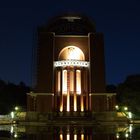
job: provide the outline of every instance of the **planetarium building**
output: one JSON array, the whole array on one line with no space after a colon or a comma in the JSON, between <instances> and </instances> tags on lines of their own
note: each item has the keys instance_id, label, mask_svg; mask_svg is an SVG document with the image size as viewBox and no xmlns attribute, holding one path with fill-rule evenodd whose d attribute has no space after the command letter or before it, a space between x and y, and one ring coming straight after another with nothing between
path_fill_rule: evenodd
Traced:
<instances>
[{"instance_id":1,"label":"planetarium building","mask_svg":"<svg viewBox=\"0 0 140 140\"><path fill-rule=\"evenodd\" d=\"M36 53L34 60L35 60L34 75L35 83L32 92L27 94L27 106L28 112L44 113L48 113L52 112L57 117L69 117L73 118L78 117L89 117L92 113L109 112L114 111L115 107L115 93L106 93L105 87L106 87L105 79L104 46L104 41L103 34L96 32L95 23L88 18L84 16L78 15L65 15L56 17L51 20L45 25L39 27L37 31L37 47L35 47Z\"/></svg>"}]
</instances>

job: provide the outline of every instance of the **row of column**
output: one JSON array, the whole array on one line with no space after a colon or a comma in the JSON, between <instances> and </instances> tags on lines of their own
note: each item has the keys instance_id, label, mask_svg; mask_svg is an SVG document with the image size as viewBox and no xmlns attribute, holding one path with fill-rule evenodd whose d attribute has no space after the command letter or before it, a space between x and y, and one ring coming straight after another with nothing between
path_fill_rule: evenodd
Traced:
<instances>
[{"instance_id":1,"label":"row of column","mask_svg":"<svg viewBox=\"0 0 140 140\"><path fill-rule=\"evenodd\" d=\"M58 109L60 112L65 111L69 112L70 111L83 111L88 110L88 71L84 68L75 68L67 67L64 69L62 68L56 69L56 81L55 98L55 108L58 112ZM80 101L79 103L79 99L80 97ZM58 108L59 105L59 110Z\"/></svg>"}]
</instances>

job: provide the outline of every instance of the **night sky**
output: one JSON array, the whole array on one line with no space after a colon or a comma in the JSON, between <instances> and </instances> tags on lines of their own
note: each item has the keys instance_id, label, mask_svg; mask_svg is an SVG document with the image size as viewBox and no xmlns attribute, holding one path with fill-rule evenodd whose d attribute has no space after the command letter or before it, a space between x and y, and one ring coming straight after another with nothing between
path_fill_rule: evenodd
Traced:
<instances>
[{"instance_id":1,"label":"night sky","mask_svg":"<svg viewBox=\"0 0 140 140\"><path fill-rule=\"evenodd\" d=\"M37 0L39 1L31 0L4 0L0 2L0 79L18 84L21 81L25 82L27 85L31 85L31 75L32 53L32 49L34 42L34 34L36 30L37 26L47 23L48 20L53 17L65 13L73 12L74 13L81 13L88 16L93 19L96 23L96 32L104 32L105 50L106 74L106 78L107 84L116 84L124 81L127 75L140 73L140 0L43 0Z\"/></svg>"}]
</instances>

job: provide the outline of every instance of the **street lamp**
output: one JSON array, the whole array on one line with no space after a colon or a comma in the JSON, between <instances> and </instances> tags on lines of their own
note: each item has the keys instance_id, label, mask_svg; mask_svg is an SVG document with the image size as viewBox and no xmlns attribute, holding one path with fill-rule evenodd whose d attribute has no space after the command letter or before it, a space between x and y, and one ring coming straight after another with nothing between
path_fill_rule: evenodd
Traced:
<instances>
[{"instance_id":1,"label":"street lamp","mask_svg":"<svg viewBox=\"0 0 140 140\"><path fill-rule=\"evenodd\" d=\"M124 110L127 111L128 111L128 107L124 107Z\"/></svg>"},{"instance_id":2,"label":"street lamp","mask_svg":"<svg viewBox=\"0 0 140 140\"><path fill-rule=\"evenodd\" d=\"M19 109L19 107L17 105L15 108L15 111L18 111Z\"/></svg>"},{"instance_id":3,"label":"street lamp","mask_svg":"<svg viewBox=\"0 0 140 140\"><path fill-rule=\"evenodd\" d=\"M116 110L119 110L119 106L117 105L115 106Z\"/></svg>"}]
</instances>

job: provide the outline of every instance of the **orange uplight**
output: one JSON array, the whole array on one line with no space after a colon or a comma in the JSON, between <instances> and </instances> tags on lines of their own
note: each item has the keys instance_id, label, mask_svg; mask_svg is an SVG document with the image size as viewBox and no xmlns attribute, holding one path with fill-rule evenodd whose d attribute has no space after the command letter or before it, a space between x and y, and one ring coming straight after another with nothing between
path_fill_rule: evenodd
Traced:
<instances>
[{"instance_id":1,"label":"orange uplight","mask_svg":"<svg viewBox=\"0 0 140 140\"><path fill-rule=\"evenodd\" d=\"M63 104L61 102L60 108L60 112L64 111L63 110Z\"/></svg>"},{"instance_id":2,"label":"orange uplight","mask_svg":"<svg viewBox=\"0 0 140 140\"><path fill-rule=\"evenodd\" d=\"M77 111L77 98L75 94L74 97L74 111Z\"/></svg>"},{"instance_id":3,"label":"orange uplight","mask_svg":"<svg viewBox=\"0 0 140 140\"><path fill-rule=\"evenodd\" d=\"M84 107L83 96L81 96L81 112L85 111L84 110Z\"/></svg>"},{"instance_id":4,"label":"orange uplight","mask_svg":"<svg viewBox=\"0 0 140 140\"><path fill-rule=\"evenodd\" d=\"M76 80L77 78L76 84L76 88L77 94L79 94L80 96L81 92L81 71L80 70L76 70Z\"/></svg>"},{"instance_id":5,"label":"orange uplight","mask_svg":"<svg viewBox=\"0 0 140 140\"><path fill-rule=\"evenodd\" d=\"M70 134L67 134L67 140L70 140Z\"/></svg>"},{"instance_id":6,"label":"orange uplight","mask_svg":"<svg viewBox=\"0 0 140 140\"><path fill-rule=\"evenodd\" d=\"M60 140L63 140L63 136L64 135L60 134Z\"/></svg>"},{"instance_id":7,"label":"orange uplight","mask_svg":"<svg viewBox=\"0 0 140 140\"><path fill-rule=\"evenodd\" d=\"M63 94L67 94L67 70L63 70L63 82L62 80L63 84L62 86Z\"/></svg>"},{"instance_id":8,"label":"orange uplight","mask_svg":"<svg viewBox=\"0 0 140 140\"><path fill-rule=\"evenodd\" d=\"M74 134L74 140L77 140L77 134Z\"/></svg>"},{"instance_id":9,"label":"orange uplight","mask_svg":"<svg viewBox=\"0 0 140 140\"><path fill-rule=\"evenodd\" d=\"M84 134L81 134L81 140L84 140Z\"/></svg>"},{"instance_id":10,"label":"orange uplight","mask_svg":"<svg viewBox=\"0 0 140 140\"><path fill-rule=\"evenodd\" d=\"M70 109L70 96L68 91L67 96L67 110L69 113Z\"/></svg>"}]
</instances>

